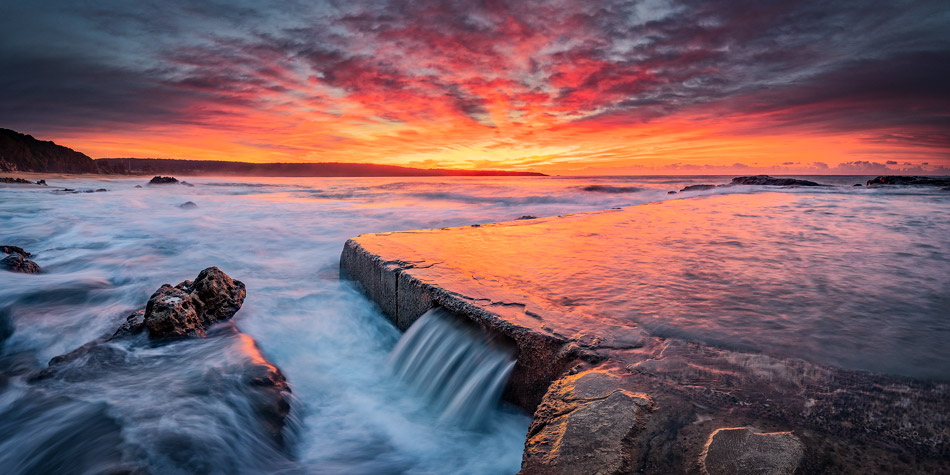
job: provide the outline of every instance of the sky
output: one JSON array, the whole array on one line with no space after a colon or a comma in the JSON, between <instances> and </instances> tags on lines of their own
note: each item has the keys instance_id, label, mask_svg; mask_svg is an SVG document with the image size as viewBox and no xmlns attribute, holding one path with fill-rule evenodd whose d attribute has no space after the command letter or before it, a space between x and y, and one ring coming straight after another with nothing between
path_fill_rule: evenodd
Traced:
<instances>
[{"instance_id":1,"label":"sky","mask_svg":"<svg viewBox=\"0 0 950 475\"><path fill-rule=\"evenodd\" d=\"M950 6L944 1L701 2L653 0L635 2L579 0L527 1L250 1L0 0L0 126L66 145L94 157L147 157L268 162L366 162L425 167L531 170L557 174L728 173L755 171L778 173L950 173Z\"/></svg>"}]
</instances>

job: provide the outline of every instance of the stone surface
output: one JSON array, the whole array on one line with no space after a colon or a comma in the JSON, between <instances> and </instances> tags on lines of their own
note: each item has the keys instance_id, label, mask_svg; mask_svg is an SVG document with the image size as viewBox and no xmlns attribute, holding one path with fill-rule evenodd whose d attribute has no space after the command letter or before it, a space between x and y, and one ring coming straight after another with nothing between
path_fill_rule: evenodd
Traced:
<instances>
[{"instance_id":1,"label":"stone surface","mask_svg":"<svg viewBox=\"0 0 950 475\"><path fill-rule=\"evenodd\" d=\"M204 336L207 327L217 322L229 319L240 309L246 294L244 283L232 279L215 266L203 270L194 281L185 281L174 287L168 284L163 285L150 298L144 312L144 324L151 338L173 338L187 336Z\"/></svg>"},{"instance_id":2,"label":"stone surface","mask_svg":"<svg viewBox=\"0 0 950 475\"><path fill-rule=\"evenodd\" d=\"M566 377L553 383L537 411L528 433L522 468L522 474L607 474L622 473L631 466L631 454L625 445L642 425L641 419L652 410L652 400L645 395L632 393L620 387L620 378L598 371L591 371Z\"/></svg>"},{"instance_id":3,"label":"stone surface","mask_svg":"<svg viewBox=\"0 0 950 475\"><path fill-rule=\"evenodd\" d=\"M700 459L700 463L705 473L711 475L792 475L798 467L804 454L804 446L798 438L790 432L761 433L747 427L718 429L711 434Z\"/></svg>"},{"instance_id":4,"label":"stone surface","mask_svg":"<svg viewBox=\"0 0 950 475\"><path fill-rule=\"evenodd\" d=\"M179 205L178 207L184 209L194 209L199 208L197 204L191 201L189 201Z\"/></svg>"},{"instance_id":5,"label":"stone surface","mask_svg":"<svg viewBox=\"0 0 950 475\"><path fill-rule=\"evenodd\" d=\"M758 175L754 176L746 176L733 178L730 185L756 185L779 186L822 186L818 183L806 180L786 178L777 178L766 175Z\"/></svg>"},{"instance_id":6,"label":"stone surface","mask_svg":"<svg viewBox=\"0 0 950 475\"><path fill-rule=\"evenodd\" d=\"M176 184L180 182L176 178L169 176L155 176L147 183L150 185L172 184Z\"/></svg>"},{"instance_id":7,"label":"stone surface","mask_svg":"<svg viewBox=\"0 0 950 475\"><path fill-rule=\"evenodd\" d=\"M868 186L877 185L902 185L925 186L950 186L950 178L940 177L912 176L879 176L866 182Z\"/></svg>"}]
</instances>

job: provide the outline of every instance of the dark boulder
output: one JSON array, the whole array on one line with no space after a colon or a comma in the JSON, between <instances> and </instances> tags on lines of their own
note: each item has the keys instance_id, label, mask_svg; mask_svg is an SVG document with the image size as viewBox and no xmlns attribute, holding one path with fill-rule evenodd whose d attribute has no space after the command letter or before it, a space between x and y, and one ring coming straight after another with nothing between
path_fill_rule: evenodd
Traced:
<instances>
[{"instance_id":1,"label":"dark boulder","mask_svg":"<svg viewBox=\"0 0 950 475\"><path fill-rule=\"evenodd\" d=\"M166 284L159 288L149 299L144 315L144 324L151 338L171 338L187 336L204 337L206 328L214 323L230 319L240 308L247 292L242 282L232 279L216 267L209 267L201 272L194 281L185 281L174 287Z\"/></svg>"},{"instance_id":2,"label":"dark boulder","mask_svg":"<svg viewBox=\"0 0 950 475\"><path fill-rule=\"evenodd\" d=\"M537 219L537 217L536 216L528 215L524 215L520 217L515 220L528 220Z\"/></svg>"},{"instance_id":3,"label":"dark boulder","mask_svg":"<svg viewBox=\"0 0 950 475\"><path fill-rule=\"evenodd\" d=\"M45 180L45 179L41 180L38 180L35 184L44 186L48 186Z\"/></svg>"},{"instance_id":4,"label":"dark boulder","mask_svg":"<svg viewBox=\"0 0 950 475\"><path fill-rule=\"evenodd\" d=\"M192 201L188 201L179 205L178 207L184 209L194 209L198 207L198 205Z\"/></svg>"},{"instance_id":5,"label":"dark boulder","mask_svg":"<svg viewBox=\"0 0 950 475\"><path fill-rule=\"evenodd\" d=\"M687 186L680 190L680 192L701 191L712 189L716 188L716 185L706 184L700 184L696 185L691 185Z\"/></svg>"},{"instance_id":6,"label":"dark boulder","mask_svg":"<svg viewBox=\"0 0 950 475\"><path fill-rule=\"evenodd\" d=\"M148 184L150 185L171 184L176 184L180 182L177 179L173 177L159 176L155 176L150 180Z\"/></svg>"},{"instance_id":7,"label":"dark boulder","mask_svg":"<svg viewBox=\"0 0 950 475\"><path fill-rule=\"evenodd\" d=\"M21 248L14 246L0 246L0 250L6 255L0 262L0 268L11 272L30 273L41 273L41 268L35 263L27 258L33 256Z\"/></svg>"},{"instance_id":8,"label":"dark boulder","mask_svg":"<svg viewBox=\"0 0 950 475\"><path fill-rule=\"evenodd\" d=\"M865 186L859 183L855 184L854 183L853 187L858 187Z\"/></svg>"},{"instance_id":9,"label":"dark boulder","mask_svg":"<svg viewBox=\"0 0 950 475\"><path fill-rule=\"evenodd\" d=\"M950 178L940 177L912 176L879 176L866 182L868 186L875 185L902 185L925 186L950 186Z\"/></svg>"},{"instance_id":10,"label":"dark boulder","mask_svg":"<svg viewBox=\"0 0 950 475\"><path fill-rule=\"evenodd\" d=\"M733 179L730 185L755 185L778 186L821 186L820 184L812 181L787 178L777 178L766 175L757 175L755 176L745 176L733 178Z\"/></svg>"},{"instance_id":11,"label":"dark boulder","mask_svg":"<svg viewBox=\"0 0 950 475\"><path fill-rule=\"evenodd\" d=\"M669 195L677 194L677 191L673 190L669 191L666 193Z\"/></svg>"}]
</instances>

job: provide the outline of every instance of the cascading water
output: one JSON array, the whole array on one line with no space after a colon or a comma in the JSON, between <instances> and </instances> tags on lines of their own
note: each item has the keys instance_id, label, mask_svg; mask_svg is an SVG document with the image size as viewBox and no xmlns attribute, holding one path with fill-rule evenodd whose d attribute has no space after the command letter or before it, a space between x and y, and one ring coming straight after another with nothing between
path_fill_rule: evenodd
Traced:
<instances>
[{"instance_id":1,"label":"cascading water","mask_svg":"<svg viewBox=\"0 0 950 475\"><path fill-rule=\"evenodd\" d=\"M479 334L457 323L448 311L436 307L422 315L405 333L391 352L388 363L393 372L433 403L441 413L440 420L472 428L479 426L487 414L497 403L515 363L514 355L490 343Z\"/></svg>"}]
</instances>

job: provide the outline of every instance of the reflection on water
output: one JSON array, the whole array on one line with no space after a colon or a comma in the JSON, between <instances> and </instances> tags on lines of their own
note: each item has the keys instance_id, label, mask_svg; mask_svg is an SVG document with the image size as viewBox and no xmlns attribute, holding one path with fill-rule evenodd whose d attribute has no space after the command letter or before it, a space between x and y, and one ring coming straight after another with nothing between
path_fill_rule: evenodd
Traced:
<instances>
[{"instance_id":1,"label":"reflection on water","mask_svg":"<svg viewBox=\"0 0 950 475\"><path fill-rule=\"evenodd\" d=\"M16 244L34 253L46 273L30 276L0 272L0 339L0 370L0 465L19 471L42 470L73 462L92 471L144 465L156 472L195 471L195 460L206 460L198 469L228 473L278 470L331 473L514 473L519 467L528 418L508 408L488 410L480 431L439 423L440 412L391 373L385 363L400 334L353 286L334 278L343 241L360 233L465 225L593 210L688 196L741 192L728 208L706 209L703 200L680 200L705 218L687 223L675 214L654 214L620 249L633 270L650 279L600 282L586 279L580 261L573 270L541 271L554 288L567 281L577 304L641 321L660 332L705 335L712 309L745 330L716 336L738 345L763 346L764 328L792 329L797 337L781 344L825 358L831 346L841 353L892 355L898 369L913 363L927 369L932 361L907 362L895 348L918 346L920 356L946 337L947 296L947 253L947 197L929 192L837 187L818 190L783 190L776 196L749 189L723 189L667 196L687 184L728 182L730 177L552 178L188 179L197 186L134 187L146 179L77 180L62 184L72 188L108 188L104 193L56 195L40 189L0 188L0 244ZM240 334L222 331L206 339L153 347L109 346L100 364L71 370L36 384L27 378L51 359L113 330L160 285L190 279L207 266L216 266L248 285L247 300L234 321L286 375L294 392L299 431L284 450L263 443L246 388L234 384L239 366L260 357ZM564 242L546 244L568 251L581 251ZM744 211L742 202L761 203L755 212ZM194 210L177 207L188 200L199 205ZM513 279L523 270L506 268ZM662 234L671 225L678 234Z\"/></svg>"}]
</instances>

